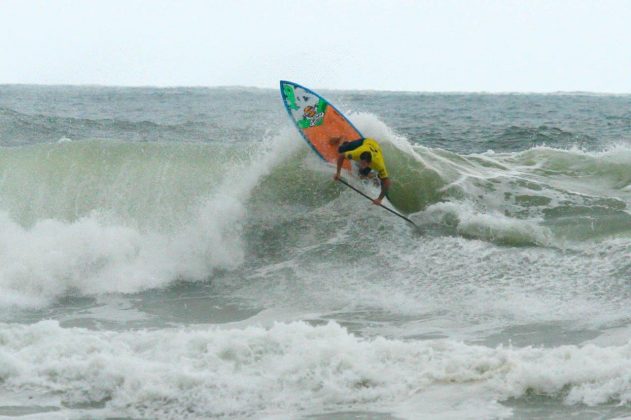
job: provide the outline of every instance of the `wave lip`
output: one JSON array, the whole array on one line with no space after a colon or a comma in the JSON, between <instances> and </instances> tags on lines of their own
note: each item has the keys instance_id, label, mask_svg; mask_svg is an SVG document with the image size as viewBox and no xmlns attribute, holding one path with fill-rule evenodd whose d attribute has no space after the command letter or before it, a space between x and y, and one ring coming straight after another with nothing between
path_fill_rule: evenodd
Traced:
<instances>
[{"instance_id":1,"label":"wave lip","mask_svg":"<svg viewBox=\"0 0 631 420\"><path fill-rule=\"evenodd\" d=\"M182 278L193 281L205 280L217 269L233 269L243 263L245 252L241 235L246 215L246 204L258 182L295 149L281 142L264 143L253 160L241 157L232 160L211 146L80 142L36 146L11 151L0 158L0 173L4 175L0 187L0 199L5 211L0 213L0 304L4 306L42 306L62 295L76 291L82 294L127 293L165 286ZM192 164L181 165L183 159Z\"/></svg>"}]
</instances>

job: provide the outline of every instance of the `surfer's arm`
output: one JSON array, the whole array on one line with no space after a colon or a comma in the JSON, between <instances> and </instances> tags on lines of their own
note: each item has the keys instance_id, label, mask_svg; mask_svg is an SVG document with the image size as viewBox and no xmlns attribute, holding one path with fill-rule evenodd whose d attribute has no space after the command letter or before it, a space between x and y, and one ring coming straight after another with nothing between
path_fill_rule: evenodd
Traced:
<instances>
[{"instance_id":1,"label":"surfer's arm","mask_svg":"<svg viewBox=\"0 0 631 420\"><path fill-rule=\"evenodd\" d=\"M385 179L381 179L381 191L379 196L377 199L373 200L373 204L380 205L383 199L386 195L390 187L391 183L390 179L388 178L383 178Z\"/></svg>"},{"instance_id":2,"label":"surfer's arm","mask_svg":"<svg viewBox=\"0 0 631 420\"><path fill-rule=\"evenodd\" d=\"M336 181L340 179L340 176L341 170L345 156L345 155L341 153L339 154L338 155L336 173L334 177L334 178Z\"/></svg>"}]
</instances>

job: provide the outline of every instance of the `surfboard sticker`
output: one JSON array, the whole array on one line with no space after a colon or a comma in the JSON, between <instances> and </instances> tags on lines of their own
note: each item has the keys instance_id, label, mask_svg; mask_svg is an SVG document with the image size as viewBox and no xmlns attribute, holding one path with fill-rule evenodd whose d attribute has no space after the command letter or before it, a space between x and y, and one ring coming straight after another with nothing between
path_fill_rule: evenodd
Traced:
<instances>
[{"instance_id":1,"label":"surfboard sticker","mask_svg":"<svg viewBox=\"0 0 631 420\"><path fill-rule=\"evenodd\" d=\"M325 99L311 90L298 84L287 81L280 81L280 89L282 98L289 115L305 140L321 158L330 163L336 164L338 153L337 149L341 142L356 140L363 137L347 118ZM350 169L350 162L345 159L344 164L344 169Z\"/></svg>"}]
</instances>

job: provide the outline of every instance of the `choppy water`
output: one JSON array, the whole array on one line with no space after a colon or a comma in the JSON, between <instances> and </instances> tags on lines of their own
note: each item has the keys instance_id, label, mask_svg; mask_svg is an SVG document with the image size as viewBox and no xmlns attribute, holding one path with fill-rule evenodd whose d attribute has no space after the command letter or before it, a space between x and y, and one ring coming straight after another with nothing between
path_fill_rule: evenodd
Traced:
<instances>
[{"instance_id":1,"label":"choppy water","mask_svg":"<svg viewBox=\"0 0 631 420\"><path fill-rule=\"evenodd\" d=\"M332 181L332 171L313 155L290 123L276 91L251 89L182 89L0 86L0 416L29 415L36 417L225 418L623 418L631 413L631 96L434 94L359 92L323 92L366 135L380 139L394 184L390 202L424 228L421 236L393 216Z\"/></svg>"}]
</instances>

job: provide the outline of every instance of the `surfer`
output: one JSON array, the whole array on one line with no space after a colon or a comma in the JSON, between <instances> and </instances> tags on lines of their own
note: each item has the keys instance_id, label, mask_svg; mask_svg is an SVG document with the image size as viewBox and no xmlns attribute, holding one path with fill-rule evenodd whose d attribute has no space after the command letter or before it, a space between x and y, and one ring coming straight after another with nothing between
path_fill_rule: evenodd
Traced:
<instances>
[{"instance_id":1,"label":"surfer","mask_svg":"<svg viewBox=\"0 0 631 420\"><path fill-rule=\"evenodd\" d=\"M379 197L372 200L373 204L380 205L388 190L391 184L385 165L380 145L377 141L371 138L361 138L354 141L344 141L338 148L337 170L334 178L337 182L340 178L340 174L344 159L353 160L359 162L360 167L359 172L361 177L368 177L372 169L376 171L380 180L381 190ZM335 138L330 141L338 143L343 139L339 138Z\"/></svg>"}]
</instances>

